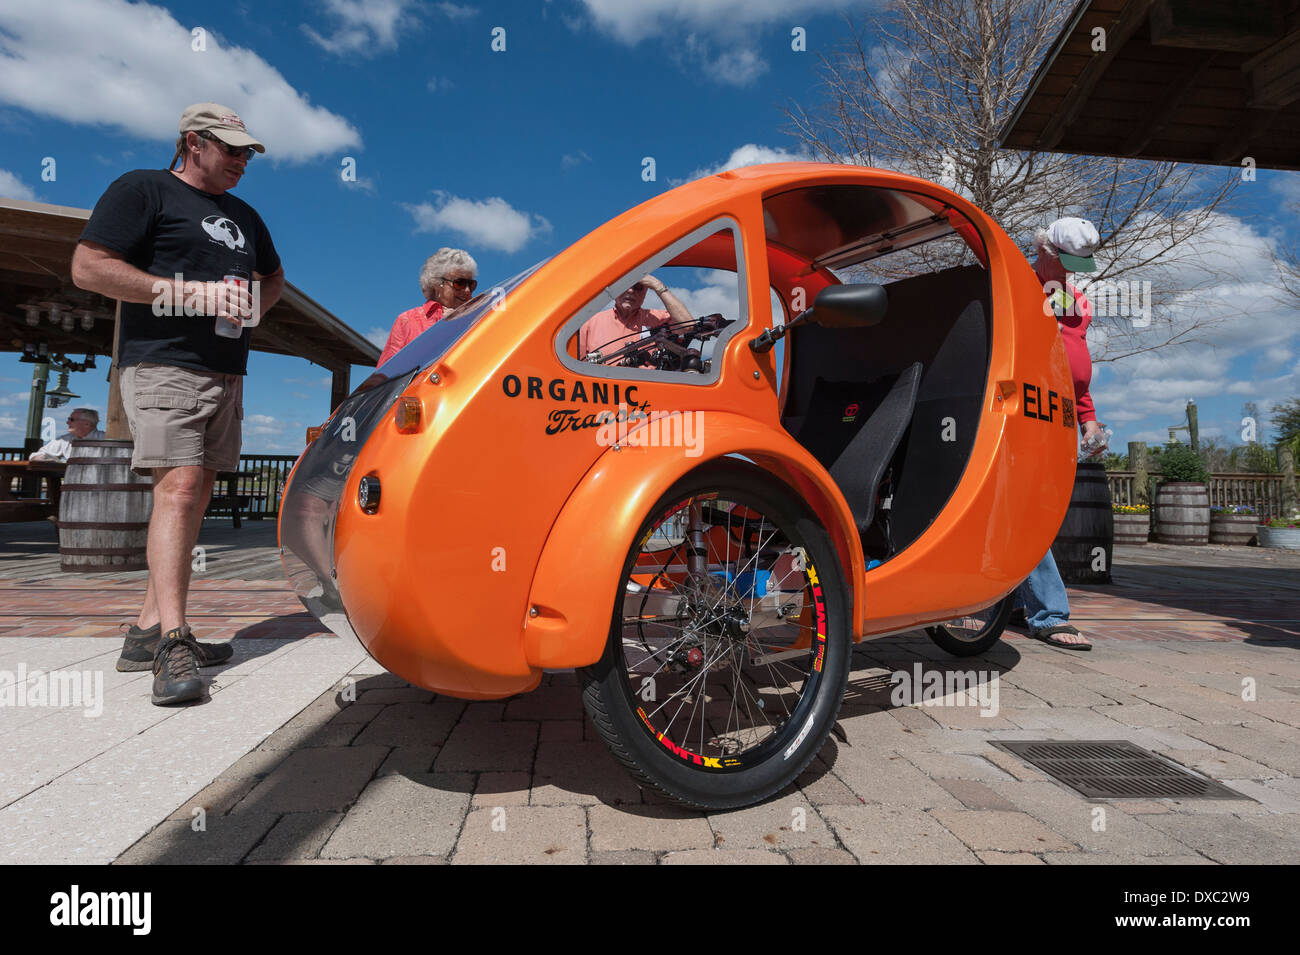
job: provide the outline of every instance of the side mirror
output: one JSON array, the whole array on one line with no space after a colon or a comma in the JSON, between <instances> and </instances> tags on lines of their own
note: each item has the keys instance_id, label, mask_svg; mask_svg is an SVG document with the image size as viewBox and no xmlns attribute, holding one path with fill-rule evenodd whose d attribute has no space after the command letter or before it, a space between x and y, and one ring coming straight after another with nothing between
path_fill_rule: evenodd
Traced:
<instances>
[{"instance_id":1,"label":"side mirror","mask_svg":"<svg viewBox=\"0 0 1300 955\"><path fill-rule=\"evenodd\" d=\"M834 285L822 289L815 298L812 317L813 323L830 328L869 327L877 325L885 318L888 308L888 293L882 285L874 284Z\"/></svg>"}]
</instances>

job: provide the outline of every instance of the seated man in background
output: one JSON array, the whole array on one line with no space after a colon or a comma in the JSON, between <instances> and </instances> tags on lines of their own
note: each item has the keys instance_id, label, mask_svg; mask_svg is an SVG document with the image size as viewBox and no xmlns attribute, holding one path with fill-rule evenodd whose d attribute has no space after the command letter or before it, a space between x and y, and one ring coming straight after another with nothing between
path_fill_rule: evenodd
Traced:
<instances>
[{"instance_id":1,"label":"seated man in background","mask_svg":"<svg viewBox=\"0 0 1300 955\"><path fill-rule=\"evenodd\" d=\"M77 408L72 411L67 419L68 431L43 446L31 455L29 460L35 462L45 462L66 463L72 451L72 441L82 439L101 440L105 438L105 433L98 429L99 416L97 410L86 408Z\"/></svg>"}]
</instances>

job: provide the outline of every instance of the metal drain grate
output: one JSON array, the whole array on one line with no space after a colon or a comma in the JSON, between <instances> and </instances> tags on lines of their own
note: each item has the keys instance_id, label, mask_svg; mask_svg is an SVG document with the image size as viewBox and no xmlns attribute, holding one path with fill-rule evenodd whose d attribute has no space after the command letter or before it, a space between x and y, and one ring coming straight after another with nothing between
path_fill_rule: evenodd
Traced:
<instances>
[{"instance_id":1,"label":"metal drain grate","mask_svg":"<svg viewBox=\"0 0 1300 955\"><path fill-rule=\"evenodd\" d=\"M1249 798L1211 779L1204 777L1128 741L1118 740L1076 741L1029 740L1025 741L990 741L993 746L1015 755L1089 798Z\"/></svg>"}]
</instances>

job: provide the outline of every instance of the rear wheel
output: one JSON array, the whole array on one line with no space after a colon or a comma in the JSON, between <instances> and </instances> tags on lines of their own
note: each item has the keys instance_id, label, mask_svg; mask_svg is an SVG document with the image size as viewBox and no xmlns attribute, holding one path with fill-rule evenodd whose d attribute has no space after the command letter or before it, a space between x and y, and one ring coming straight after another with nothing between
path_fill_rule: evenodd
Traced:
<instances>
[{"instance_id":1,"label":"rear wheel","mask_svg":"<svg viewBox=\"0 0 1300 955\"><path fill-rule=\"evenodd\" d=\"M1000 601L973 614L925 628L926 632L939 647L956 656L971 656L983 653L997 643L1006 627L1013 608L1015 592L1013 591Z\"/></svg>"},{"instance_id":2,"label":"rear wheel","mask_svg":"<svg viewBox=\"0 0 1300 955\"><path fill-rule=\"evenodd\" d=\"M840 568L827 533L800 499L756 467L729 462L704 468L682 479L650 511L625 562L607 645L600 663L583 671L584 701L594 725L613 753L640 781L687 805L706 808L734 808L763 800L792 782L821 748L837 714L847 682L849 650L848 602Z\"/></svg>"}]
</instances>

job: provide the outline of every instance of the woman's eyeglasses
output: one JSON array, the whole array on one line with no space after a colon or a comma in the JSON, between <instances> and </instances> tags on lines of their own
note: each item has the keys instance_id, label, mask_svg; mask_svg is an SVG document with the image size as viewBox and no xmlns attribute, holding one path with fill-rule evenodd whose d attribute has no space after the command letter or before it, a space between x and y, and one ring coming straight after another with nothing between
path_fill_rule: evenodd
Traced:
<instances>
[{"instance_id":1,"label":"woman's eyeglasses","mask_svg":"<svg viewBox=\"0 0 1300 955\"><path fill-rule=\"evenodd\" d=\"M477 280L466 278L457 278L455 279L444 277L442 281L450 284L458 290L472 292L477 288Z\"/></svg>"}]
</instances>

